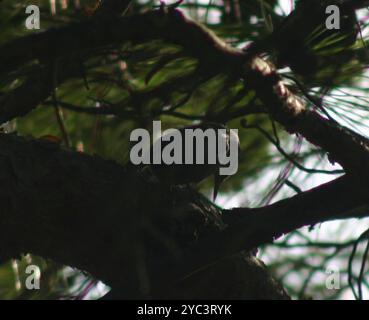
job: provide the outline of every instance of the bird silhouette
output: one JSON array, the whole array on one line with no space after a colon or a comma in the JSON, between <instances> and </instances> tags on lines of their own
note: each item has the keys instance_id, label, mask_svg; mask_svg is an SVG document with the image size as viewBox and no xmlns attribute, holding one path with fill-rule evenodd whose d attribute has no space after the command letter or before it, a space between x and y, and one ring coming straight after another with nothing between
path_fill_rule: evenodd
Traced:
<instances>
[{"instance_id":1,"label":"bird silhouette","mask_svg":"<svg viewBox=\"0 0 369 320\"><path fill-rule=\"evenodd\" d=\"M220 174L219 169L226 166L218 157L231 156L231 139L237 146L237 152L236 156L238 161L239 142L238 135L232 130L221 124L205 122L200 124L183 127L178 129L183 139L181 149L181 163L176 163L168 164L162 163L149 165L150 169L158 180L162 183L168 186L181 185L196 184L210 176L214 176L214 181L213 200L215 200L218 194L219 188L222 183L229 176ZM196 139L193 140L192 149L190 150L184 141L187 129L198 130L204 134L204 142L200 149ZM164 149L171 143L173 143L173 137L169 137L168 134L163 134L156 142L160 139L162 155ZM209 129L215 130L215 140L208 139L205 133ZM186 158L192 153L193 164L186 163ZM195 163L200 153L203 155L201 163ZM150 149L150 159L153 159L154 145ZM225 147L224 150L218 150L219 143L223 143ZM217 157L211 161L211 156L208 151L212 152ZM214 142L214 145L209 144ZM223 130L218 132L221 128Z\"/></svg>"}]
</instances>

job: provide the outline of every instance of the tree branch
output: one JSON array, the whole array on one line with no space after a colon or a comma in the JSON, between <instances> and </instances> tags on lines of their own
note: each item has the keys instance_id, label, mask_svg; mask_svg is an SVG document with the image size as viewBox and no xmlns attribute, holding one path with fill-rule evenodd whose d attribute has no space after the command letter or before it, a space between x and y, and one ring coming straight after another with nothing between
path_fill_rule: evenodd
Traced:
<instances>
[{"instance_id":1,"label":"tree branch","mask_svg":"<svg viewBox=\"0 0 369 320\"><path fill-rule=\"evenodd\" d=\"M184 257L183 261L174 268L173 266L164 272L165 279L161 278L155 279L159 282L185 277L189 271L200 270L212 263L242 250L248 251L260 245L270 243L281 236L302 227L337 219L360 218L369 216L369 206L368 189L363 189L347 176L345 176L310 190L268 206L259 208L236 208L229 210L223 210L223 221L229 226L220 233L215 233L202 240Z\"/></svg>"},{"instance_id":2,"label":"tree branch","mask_svg":"<svg viewBox=\"0 0 369 320\"><path fill-rule=\"evenodd\" d=\"M183 46L185 53L198 59L200 63L202 72L206 73L214 71L231 73L237 71L244 55L242 51L228 46L210 31L201 25L187 18L179 10L170 9L166 10L157 10L121 18L108 18L100 17L84 22L57 29L50 29L45 32L31 35L17 39L5 44L0 47L0 60L3 62L0 67L0 75L19 68L26 63L37 60L42 64L57 60L64 66L59 68L59 85L70 77L79 75L79 67L73 67L74 72L70 74L68 64L63 60L79 60L96 49L130 41L134 43L162 39ZM17 116L26 114L36 107L50 95L52 88L50 88L50 78L43 75L33 75L25 84L4 96L0 101L0 122L6 122ZM34 77L42 79L42 83L38 83L38 88L34 88ZM33 99L25 104L22 99L27 96ZM33 50L23 50L31 46Z\"/></svg>"},{"instance_id":3,"label":"tree branch","mask_svg":"<svg viewBox=\"0 0 369 320\"><path fill-rule=\"evenodd\" d=\"M94 276L115 288L121 288L127 297L142 297L149 293L154 297L164 297L165 283L172 287L181 279L233 254L272 241L283 234L303 226L336 219L366 216L368 207L367 190L363 189L347 176L266 207L257 209L241 208L221 212L207 199L184 187L170 189L148 181L131 166L123 167L113 162L63 149L47 141L26 139L11 135L0 135L0 183L0 196L2 207L0 218L0 229L1 257L5 259L29 252L90 272Z\"/></svg>"}]
</instances>

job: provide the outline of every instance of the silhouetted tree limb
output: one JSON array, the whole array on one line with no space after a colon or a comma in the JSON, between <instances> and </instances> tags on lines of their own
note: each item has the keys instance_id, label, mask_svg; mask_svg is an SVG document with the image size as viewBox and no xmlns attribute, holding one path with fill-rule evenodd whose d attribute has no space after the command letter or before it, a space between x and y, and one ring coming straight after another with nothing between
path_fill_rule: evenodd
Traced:
<instances>
[{"instance_id":1,"label":"silhouetted tree limb","mask_svg":"<svg viewBox=\"0 0 369 320\"><path fill-rule=\"evenodd\" d=\"M60 148L56 145L47 141L26 139L11 135L0 135L0 171L1 183L0 196L2 204L0 223L1 256L5 259L29 252L90 272L95 277L120 290L121 295L127 297L141 297L149 294L154 297L164 297L177 283L184 284L180 280L191 274L195 274L214 263L244 250L248 251L258 245L270 242L283 234L304 226L334 219L366 216L368 211L357 210L368 207L367 192L359 187L347 176L264 208L220 210L203 197L186 188L168 190L163 186L150 183L137 173L134 167L123 167L113 162Z\"/></svg>"},{"instance_id":2,"label":"silhouetted tree limb","mask_svg":"<svg viewBox=\"0 0 369 320\"><path fill-rule=\"evenodd\" d=\"M59 64L58 71L59 84L73 76L81 76L79 68L75 68L72 76L68 71L68 67L64 68L64 60L74 59L78 61L98 48L130 41L135 43L153 40L162 39L183 46L185 53L198 59L203 72L226 72L231 74L238 69L244 55L242 51L229 46L207 29L199 24L187 18L178 10L172 9L168 11L157 10L120 18L94 18L84 22L57 29L48 30L42 33L32 35L17 39L0 47L0 58L3 62L0 67L0 73L5 73L18 68L30 61L38 60L39 64L49 63L55 61ZM26 104L11 98L7 98L7 95L0 99L0 122L4 122L20 115L24 115L39 105L51 93L49 76L40 87L33 96L33 100ZM34 74L21 88L23 95L29 90L33 83L35 77L43 78L43 73L39 76ZM8 93L11 97L18 96L16 91ZM32 50L23 50L32 46Z\"/></svg>"}]
</instances>

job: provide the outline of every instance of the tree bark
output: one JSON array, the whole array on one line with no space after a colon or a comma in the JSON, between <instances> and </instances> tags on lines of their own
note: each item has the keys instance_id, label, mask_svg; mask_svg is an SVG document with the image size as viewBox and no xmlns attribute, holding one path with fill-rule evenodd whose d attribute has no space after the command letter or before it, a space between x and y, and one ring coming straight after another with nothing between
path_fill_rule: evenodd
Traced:
<instances>
[{"instance_id":1,"label":"tree bark","mask_svg":"<svg viewBox=\"0 0 369 320\"><path fill-rule=\"evenodd\" d=\"M357 217L365 216L367 211L354 210L364 208L368 201L365 192L359 192L347 176L312 190L264 208L248 209L221 210L204 197L188 187L179 187L168 189L157 182L150 182L132 166L123 167L114 162L61 148L57 145L48 141L27 139L12 135L2 134L0 138L0 197L2 205L0 219L1 256L3 260L16 257L23 253L32 253L86 271L118 291L121 298L164 297L215 297L209 291L202 289L190 291L187 286L203 273L205 282L218 273L220 286L227 279L236 285L237 279L228 274L229 268L245 266L242 283L254 280L253 272L265 275L264 281L259 283L267 289L256 292L254 298L260 298L263 291L269 298L274 291L275 297L286 297L281 288L275 284L254 257L238 255L243 251L248 252L258 245L270 242L284 233L303 226L338 218ZM250 291L238 293L240 297L251 297ZM349 190L354 191L354 196L347 197ZM227 297L234 297L238 294L232 292Z\"/></svg>"}]
</instances>

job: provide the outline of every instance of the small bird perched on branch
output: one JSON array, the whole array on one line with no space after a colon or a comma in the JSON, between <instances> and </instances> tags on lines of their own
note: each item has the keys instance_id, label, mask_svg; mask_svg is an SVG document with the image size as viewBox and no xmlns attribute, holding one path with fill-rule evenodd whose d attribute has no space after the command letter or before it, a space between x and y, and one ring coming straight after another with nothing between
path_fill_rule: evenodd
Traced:
<instances>
[{"instance_id":1,"label":"small bird perched on branch","mask_svg":"<svg viewBox=\"0 0 369 320\"><path fill-rule=\"evenodd\" d=\"M197 183L212 175L214 176L214 184L213 199L216 199L221 184L229 175L222 175L222 170L231 167L231 161L236 162L238 168L239 140L237 133L220 124L214 123L201 123L201 124L189 126L177 129L182 138L181 153L176 159L181 163L164 164L166 163L152 164L149 166L154 174L160 182L170 186ZM169 134L165 134L158 139L161 144L160 149L162 153L169 144L176 143L175 138ZM150 149L151 160L153 158L155 144ZM198 133L198 135L192 136L187 132ZM203 144L199 144L199 139L203 139ZM188 139L192 139L192 143L188 143ZM196 161L201 158L200 164ZM188 163L192 160L192 164Z\"/></svg>"}]
</instances>

